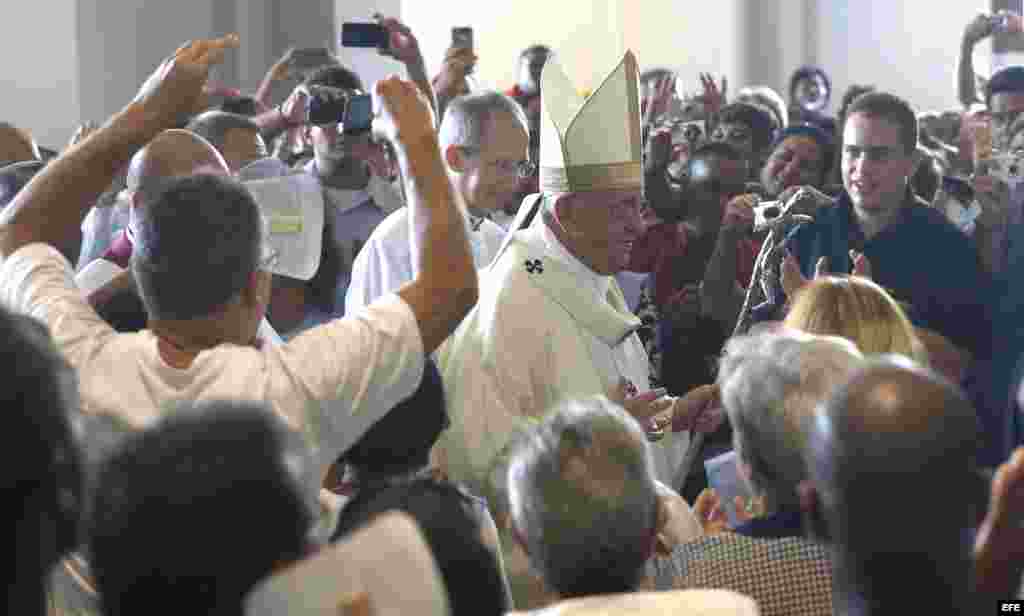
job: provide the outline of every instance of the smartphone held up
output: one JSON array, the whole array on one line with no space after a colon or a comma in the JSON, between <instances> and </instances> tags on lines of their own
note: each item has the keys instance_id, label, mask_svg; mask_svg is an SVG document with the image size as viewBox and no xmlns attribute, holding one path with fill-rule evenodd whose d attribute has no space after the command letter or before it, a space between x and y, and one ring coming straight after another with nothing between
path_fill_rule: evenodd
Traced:
<instances>
[{"instance_id":1,"label":"smartphone held up","mask_svg":"<svg viewBox=\"0 0 1024 616\"><path fill-rule=\"evenodd\" d=\"M342 24L341 43L342 47L387 49L389 45L389 33L383 26L377 23L353 22L346 22Z\"/></svg>"}]
</instances>

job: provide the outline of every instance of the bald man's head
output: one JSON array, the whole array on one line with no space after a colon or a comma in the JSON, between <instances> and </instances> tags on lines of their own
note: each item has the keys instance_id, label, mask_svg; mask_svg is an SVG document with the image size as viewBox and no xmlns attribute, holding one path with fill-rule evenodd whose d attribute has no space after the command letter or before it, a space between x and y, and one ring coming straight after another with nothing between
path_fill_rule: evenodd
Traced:
<instances>
[{"instance_id":1,"label":"bald man's head","mask_svg":"<svg viewBox=\"0 0 1024 616\"><path fill-rule=\"evenodd\" d=\"M127 180L127 186L130 191L141 193L145 202L145 195L159 190L166 180L204 173L227 176L230 172L223 158L213 146L201 137L189 131L180 129L173 129L162 132L133 157L130 164Z\"/></svg>"},{"instance_id":2,"label":"bald man's head","mask_svg":"<svg viewBox=\"0 0 1024 616\"><path fill-rule=\"evenodd\" d=\"M0 122L0 167L17 162L35 160L40 160L41 156L37 145L27 131L23 130L5 122Z\"/></svg>"},{"instance_id":3,"label":"bald man's head","mask_svg":"<svg viewBox=\"0 0 1024 616\"><path fill-rule=\"evenodd\" d=\"M948 524L968 525L973 513L971 506L985 500L985 489L980 482L975 459L979 438L976 412L958 388L938 376L903 359L888 358L874 361L855 373L845 385L837 389L819 411L809 432L810 470L824 506L831 534L839 542L852 544L889 534L893 540L930 543L929 534L957 532Z\"/></svg>"},{"instance_id":4,"label":"bald man's head","mask_svg":"<svg viewBox=\"0 0 1024 616\"><path fill-rule=\"evenodd\" d=\"M840 596L856 596L859 603L872 607L867 613L897 613L909 596L919 600L920 613L978 613L971 609L971 550L966 531L976 526L987 499L987 484L974 464L979 435L975 411L956 386L905 359L886 358L874 361L856 372L819 409L808 432L809 464L821 514L833 549L833 573Z\"/></svg>"}]
</instances>

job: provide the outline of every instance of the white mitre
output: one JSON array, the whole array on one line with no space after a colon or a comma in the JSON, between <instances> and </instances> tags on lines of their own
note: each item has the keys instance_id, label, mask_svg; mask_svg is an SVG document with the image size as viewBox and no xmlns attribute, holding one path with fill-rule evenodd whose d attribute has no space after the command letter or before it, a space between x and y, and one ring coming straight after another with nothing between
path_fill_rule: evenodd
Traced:
<instances>
[{"instance_id":1,"label":"white mitre","mask_svg":"<svg viewBox=\"0 0 1024 616\"><path fill-rule=\"evenodd\" d=\"M642 141L638 83L639 79L638 64L632 52L627 51L619 64L601 83L588 98L582 97L554 56L547 61L542 73L540 171L539 183L541 192L585 192L611 190L636 190L642 188Z\"/></svg>"}]
</instances>

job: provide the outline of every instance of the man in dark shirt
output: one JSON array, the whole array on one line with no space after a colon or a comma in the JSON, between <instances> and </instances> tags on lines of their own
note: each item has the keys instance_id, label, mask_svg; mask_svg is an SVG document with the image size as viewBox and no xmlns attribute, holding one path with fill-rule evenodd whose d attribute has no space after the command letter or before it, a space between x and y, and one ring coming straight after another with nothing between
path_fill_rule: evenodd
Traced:
<instances>
[{"instance_id":1,"label":"man in dark shirt","mask_svg":"<svg viewBox=\"0 0 1024 616\"><path fill-rule=\"evenodd\" d=\"M856 100L849 109L843 135L842 168L843 188L834 208L820 209L814 221L796 233L790 248L798 260L802 274L810 279L820 259L826 258L826 270L840 274L852 271L851 251L863 254L871 265L872 277L901 303L916 326L937 332L977 359L987 357L992 346L987 305L989 283L971 241L947 221L941 213L915 198L907 185L914 169L913 157L918 139L916 116L907 102L887 93L869 93Z\"/></svg>"}]
</instances>

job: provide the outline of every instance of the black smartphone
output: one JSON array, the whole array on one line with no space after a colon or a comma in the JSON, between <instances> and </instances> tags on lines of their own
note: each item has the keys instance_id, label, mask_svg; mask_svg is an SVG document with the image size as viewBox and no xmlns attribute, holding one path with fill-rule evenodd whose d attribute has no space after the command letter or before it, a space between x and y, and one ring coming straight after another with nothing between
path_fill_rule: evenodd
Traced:
<instances>
[{"instance_id":1,"label":"black smartphone","mask_svg":"<svg viewBox=\"0 0 1024 616\"><path fill-rule=\"evenodd\" d=\"M474 49L473 30L471 27L454 27L452 30L452 42L451 46L454 48Z\"/></svg>"},{"instance_id":2,"label":"black smartphone","mask_svg":"<svg viewBox=\"0 0 1024 616\"><path fill-rule=\"evenodd\" d=\"M389 38L387 30L379 24L374 23L352 22L343 23L341 37L341 46L346 47L377 48L382 49L387 48L389 44Z\"/></svg>"},{"instance_id":3,"label":"black smartphone","mask_svg":"<svg viewBox=\"0 0 1024 616\"><path fill-rule=\"evenodd\" d=\"M307 123L317 126L336 124L344 121L349 96L345 92L332 88L318 87L320 88L311 88L310 95L307 101Z\"/></svg>"},{"instance_id":4,"label":"black smartphone","mask_svg":"<svg viewBox=\"0 0 1024 616\"><path fill-rule=\"evenodd\" d=\"M358 94L350 97L343 116L344 133L349 134L360 134L371 130L373 116L372 101L371 95L367 94Z\"/></svg>"}]
</instances>

